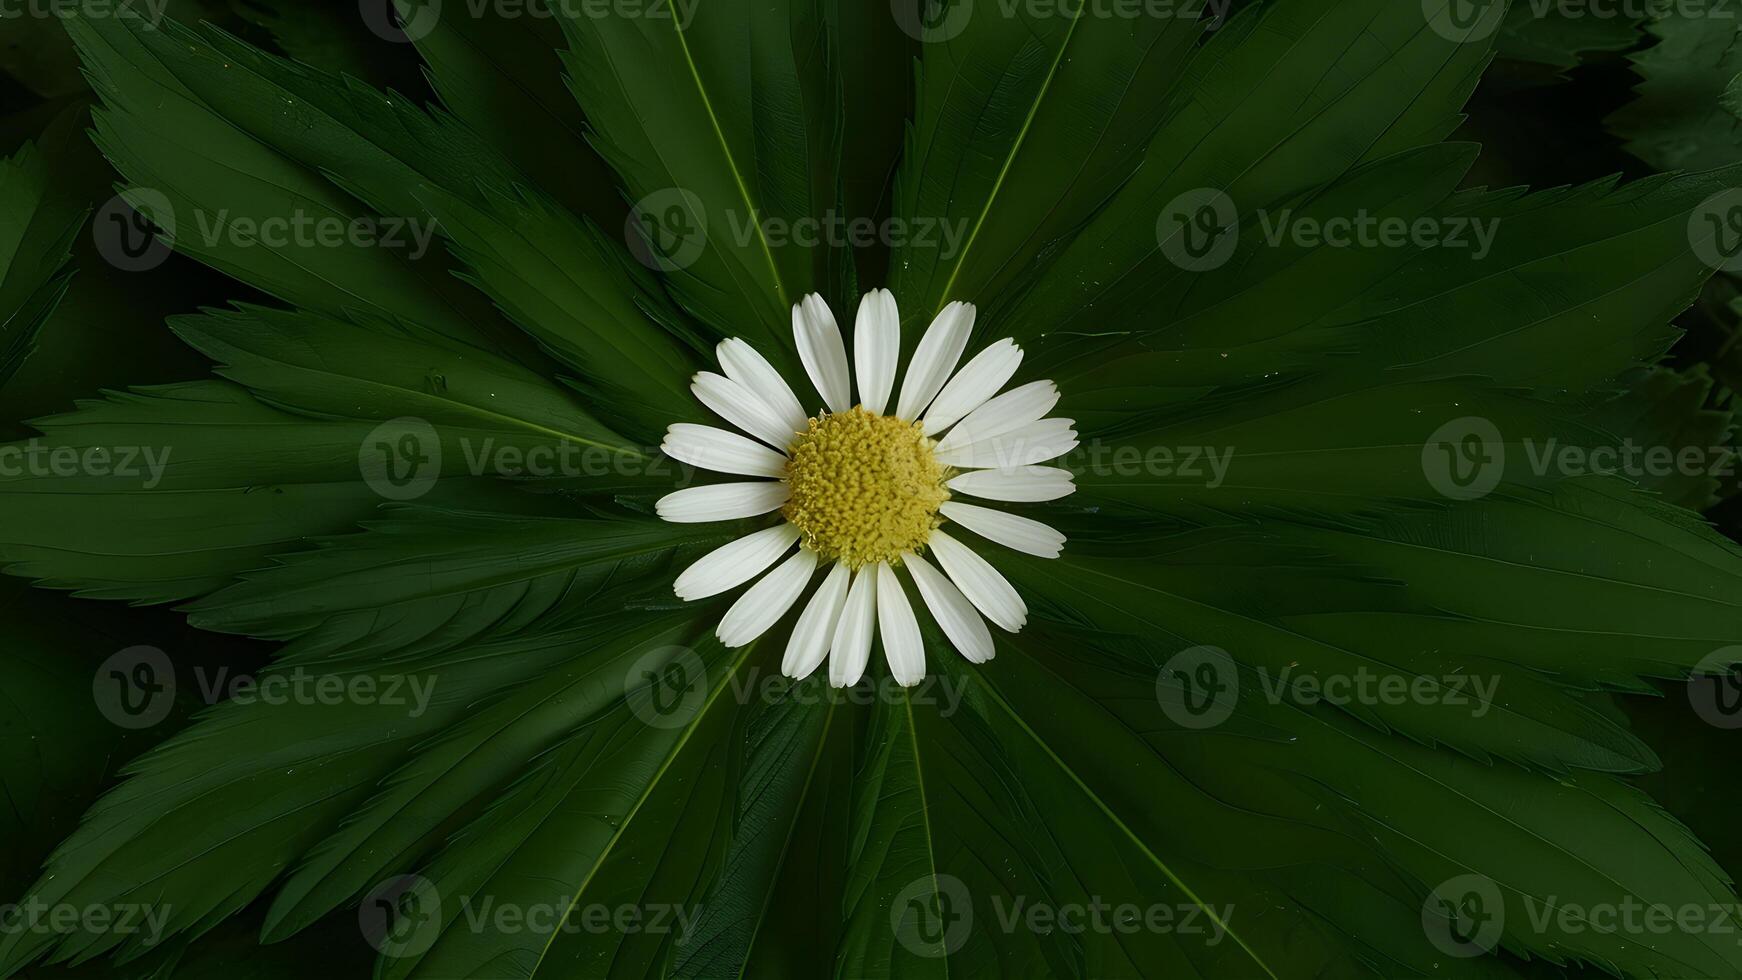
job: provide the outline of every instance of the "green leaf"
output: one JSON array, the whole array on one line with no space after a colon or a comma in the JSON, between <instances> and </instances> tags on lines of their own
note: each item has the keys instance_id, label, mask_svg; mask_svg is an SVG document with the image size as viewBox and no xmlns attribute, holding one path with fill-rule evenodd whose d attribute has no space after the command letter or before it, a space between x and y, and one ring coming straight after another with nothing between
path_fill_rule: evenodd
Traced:
<instances>
[{"instance_id":1,"label":"green leaf","mask_svg":"<svg viewBox=\"0 0 1742 980\"><path fill-rule=\"evenodd\" d=\"M842 925L835 907L847 867L847 828L859 715L814 678L788 687L785 695L756 701L745 735L745 758L738 788L734 832L719 875L670 969L670 976L688 978L821 976L832 970Z\"/></svg>"},{"instance_id":2,"label":"green leaf","mask_svg":"<svg viewBox=\"0 0 1742 980\"><path fill-rule=\"evenodd\" d=\"M566 7L558 11L572 48L565 55L573 90L591 125L593 145L618 174L652 240L650 261L665 272L674 294L688 312L723 336L742 335L778 363L794 368L789 308L805 294L822 288L827 250L805 244L804 237L785 233L796 220L823 219L838 197L832 159L836 148L837 94L828 83L821 17L806 0L760 3L730 2L665 7L647 16L595 17Z\"/></svg>"},{"instance_id":3,"label":"green leaf","mask_svg":"<svg viewBox=\"0 0 1742 980\"><path fill-rule=\"evenodd\" d=\"M922 325L952 299L986 302L1000 294L1053 239L1070 230L1133 173L1169 102L1164 96L1182 73L1201 26L1181 9L1160 17L1103 17L1082 5L1059 4L1048 17L1012 17L1006 4L952 3L938 6L938 25L923 29L914 3L897 10L928 43L923 44L913 123L896 187L894 214L921 229L937 223L939 233L918 237L894 256L891 287L903 304L904 318ZM909 330L909 351L919 331Z\"/></svg>"},{"instance_id":4,"label":"green leaf","mask_svg":"<svg viewBox=\"0 0 1742 980\"><path fill-rule=\"evenodd\" d=\"M138 391L82 403L76 412L35 422L45 437L15 447L34 456L37 465L0 479L0 553L10 573L89 596L155 603L184 599L220 588L237 573L262 566L269 555L293 548L311 536L338 533L373 511L383 499L362 480L357 458L373 424L312 421L272 409L227 382L203 382ZM461 473L458 454L447 466Z\"/></svg>"},{"instance_id":5,"label":"green leaf","mask_svg":"<svg viewBox=\"0 0 1742 980\"><path fill-rule=\"evenodd\" d=\"M397 507L364 524L365 532L328 540L321 549L278 557L275 568L243 576L242 582L188 606L191 623L212 630L294 642L287 655L313 660L366 659L457 647L490 635L504 636L535 624L550 625L585 609L611 588L669 568L671 553L703 544L723 544L729 537L715 528L647 520L581 520L570 517L538 517L507 509L491 512Z\"/></svg>"},{"instance_id":6,"label":"green leaf","mask_svg":"<svg viewBox=\"0 0 1742 980\"><path fill-rule=\"evenodd\" d=\"M1608 129L1626 141L1626 150L1661 171L1704 170L1735 164L1742 149L1742 121L1737 114L1739 106L1732 91L1742 68L1742 34L1734 17L1676 13L1652 19L1647 29L1657 43L1631 57L1642 78L1637 97L1606 120Z\"/></svg>"},{"instance_id":7,"label":"green leaf","mask_svg":"<svg viewBox=\"0 0 1742 980\"><path fill-rule=\"evenodd\" d=\"M200 932L246 906L298 859L309 853L377 792L377 786L426 740L454 727L485 705L609 642L597 621L589 627L482 643L387 664L364 661L326 668L283 665L261 674L258 688L240 688L246 700L225 702L180 735L128 767L130 778L93 807L82 826L56 852L31 894L45 906L141 903L163 910L169 933ZM0 974L47 954L50 960L141 951L142 935L110 930L63 935L26 929L10 934L0 945ZM219 672L200 679L219 696L233 689L234 673ZM255 748L243 754L233 750L243 740ZM323 684L344 694L318 696Z\"/></svg>"},{"instance_id":8,"label":"green leaf","mask_svg":"<svg viewBox=\"0 0 1742 980\"><path fill-rule=\"evenodd\" d=\"M0 389L6 385L35 347L38 334L67 289L71 273L65 269L70 258L72 240L84 223L89 207L65 187L57 186L55 172L71 141L78 138L74 130L75 116L64 117L49 133L42 148L29 143L13 157L0 160Z\"/></svg>"},{"instance_id":9,"label":"green leaf","mask_svg":"<svg viewBox=\"0 0 1742 980\"><path fill-rule=\"evenodd\" d=\"M430 21L429 32L416 39L417 48L427 62L430 80L447 108L558 201L610 229L620 228L628 214L609 168L587 142L584 117L565 85L560 51L566 46L560 26L548 16L499 17L439 16Z\"/></svg>"},{"instance_id":10,"label":"green leaf","mask_svg":"<svg viewBox=\"0 0 1742 980\"><path fill-rule=\"evenodd\" d=\"M635 672L614 677L618 693L630 687L629 698L576 730L525 770L489 811L462 831L422 873L442 899L442 920L427 920L409 938L406 954L386 964L387 977L512 976L644 976L657 973L692 920L730 830L729 791L738 755L732 733L745 708L730 692L743 677L750 650L727 651L710 641L647 649ZM495 908L541 912L516 928L503 928L490 918ZM648 928L625 930L611 926L623 908L641 916ZM483 927L464 917L483 915Z\"/></svg>"},{"instance_id":11,"label":"green leaf","mask_svg":"<svg viewBox=\"0 0 1742 980\"><path fill-rule=\"evenodd\" d=\"M1107 323L1146 324L1168 306L1150 299L1165 286L1188 290L1194 280L1159 252L1158 224L1183 193L1219 189L1231 198L1246 230L1259 208L1282 209L1367 163L1437 142L1456 126L1458 109L1487 59L1486 45L1445 38L1431 28L1421 5L1360 0L1327 8L1297 3L1273 3L1234 19L1194 53L1133 178L1121 184L1075 234L1028 271L1020 293L1002 298L994 314L999 328L1025 340L1046 333L1105 330ZM1215 294L1194 294L1193 299L1209 304Z\"/></svg>"}]
</instances>

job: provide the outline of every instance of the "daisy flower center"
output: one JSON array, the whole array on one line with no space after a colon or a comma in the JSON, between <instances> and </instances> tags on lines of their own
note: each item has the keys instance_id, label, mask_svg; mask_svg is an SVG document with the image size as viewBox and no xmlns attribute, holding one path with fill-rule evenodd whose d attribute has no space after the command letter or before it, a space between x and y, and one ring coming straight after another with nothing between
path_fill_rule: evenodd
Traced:
<instances>
[{"instance_id":1,"label":"daisy flower center","mask_svg":"<svg viewBox=\"0 0 1742 980\"><path fill-rule=\"evenodd\" d=\"M795 437L785 475L791 497L782 509L783 516L800 531L805 545L824 559L837 559L853 569L880 562L897 563L903 554L920 550L940 523L939 508L951 497L944 484L948 469L939 462L921 424L856 408L809 419L807 429Z\"/></svg>"}]
</instances>

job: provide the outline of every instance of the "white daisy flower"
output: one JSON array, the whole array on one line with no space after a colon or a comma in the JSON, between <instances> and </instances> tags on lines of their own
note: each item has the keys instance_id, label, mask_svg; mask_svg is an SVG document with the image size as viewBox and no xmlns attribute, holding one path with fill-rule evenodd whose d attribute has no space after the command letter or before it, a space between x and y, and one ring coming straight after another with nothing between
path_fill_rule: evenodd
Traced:
<instances>
[{"instance_id":1,"label":"white daisy flower","mask_svg":"<svg viewBox=\"0 0 1742 980\"><path fill-rule=\"evenodd\" d=\"M727 339L716 348L723 374L699 372L690 389L710 410L747 435L711 426L682 423L670 426L662 447L667 456L707 470L756 479L680 489L657 502L658 515L673 523L735 520L779 512L780 522L720 547L692 564L674 582L675 593L686 602L716 596L755 580L722 617L716 634L727 647L741 647L765 633L798 602L820 570L824 574L792 630L781 669L788 677L806 678L828 659L830 684L844 688L860 681L879 630L892 676L903 686L917 685L927 674L921 632L900 573L904 570L950 643L971 662L983 663L995 655L986 621L1014 633L1026 623L1027 607L1011 583L943 525L1031 555L1053 559L1061 552L1066 536L1041 522L959 500L957 496L1021 503L1060 499L1075 490L1070 472L1042 464L1078 446L1072 420L1046 417L1060 397L1052 381L1037 381L1000 393L1019 368L1023 351L1009 338L994 343L957 369L975 322L975 306L959 302L948 305L929 326L896 390L901 345L898 307L890 291L879 289L863 296L854 325L852 355L860 395L854 403L847 347L833 315L819 294L808 295L792 310L794 335L801 361L823 404L813 416L762 354L740 339Z\"/></svg>"}]
</instances>

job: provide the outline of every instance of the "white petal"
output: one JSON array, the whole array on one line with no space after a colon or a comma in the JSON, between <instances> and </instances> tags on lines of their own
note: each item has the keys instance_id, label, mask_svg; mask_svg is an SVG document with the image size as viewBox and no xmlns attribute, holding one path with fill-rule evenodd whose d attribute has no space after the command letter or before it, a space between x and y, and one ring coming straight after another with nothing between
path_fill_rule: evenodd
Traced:
<instances>
[{"instance_id":1,"label":"white petal","mask_svg":"<svg viewBox=\"0 0 1742 980\"><path fill-rule=\"evenodd\" d=\"M732 606L719 623L716 632L723 645L729 648L741 647L760 636L776 623L801 596L816 567L816 553L801 547L795 554L745 592Z\"/></svg>"},{"instance_id":2,"label":"white petal","mask_svg":"<svg viewBox=\"0 0 1742 980\"><path fill-rule=\"evenodd\" d=\"M841 688L856 684L863 675L868 664L869 652L874 634L876 606L876 576L874 568L866 567L859 570L854 576L834 633L829 658L829 678L831 686Z\"/></svg>"},{"instance_id":3,"label":"white petal","mask_svg":"<svg viewBox=\"0 0 1742 980\"><path fill-rule=\"evenodd\" d=\"M995 650L991 635L983 619L962 593L947 577L917 555L909 554L904 560L924 601L945 634L960 653L972 663L983 663L993 658Z\"/></svg>"},{"instance_id":4,"label":"white petal","mask_svg":"<svg viewBox=\"0 0 1742 980\"><path fill-rule=\"evenodd\" d=\"M923 642L916 617L893 569L886 563L879 563L876 568L877 582L876 597L879 630L882 636L885 655L893 677L902 687L912 687L924 679L926 673Z\"/></svg>"},{"instance_id":5,"label":"white petal","mask_svg":"<svg viewBox=\"0 0 1742 980\"><path fill-rule=\"evenodd\" d=\"M963 473L948 481L948 488L967 495L1008 502L1040 502L1054 500L1070 495L1075 490L1073 473L1059 467L1030 465L1006 469L975 470Z\"/></svg>"},{"instance_id":6,"label":"white petal","mask_svg":"<svg viewBox=\"0 0 1742 980\"><path fill-rule=\"evenodd\" d=\"M687 601L705 598L727 591L750 580L774 563L797 541L800 532L792 524L783 523L737 539L708 553L685 569L674 582L674 591L677 596Z\"/></svg>"},{"instance_id":7,"label":"white petal","mask_svg":"<svg viewBox=\"0 0 1742 980\"><path fill-rule=\"evenodd\" d=\"M812 293L793 307L793 326L795 341L808 376L831 412L844 412L851 408L851 380L843 339L833 314L820 295Z\"/></svg>"},{"instance_id":8,"label":"white petal","mask_svg":"<svg viewBox=\"0 0 1742 980\"><path fill-rule=\"evenodd\" d=\"M793 432L757 394L730 378L710 372L699 372L692 380L691 390L705 406L735 426L783 451L793 442Z\"/></svg>"},{"instance_id":9,"label":"white petal","mask_svg":"<svg viewBox=\"0 0 1742 980\"><path fill-rule=\"evenodd\" d=\"M792 632L782 663L782 674L795 679L807 678L827 656L848 591L850 572L844 564L837 562L831 569L801 614Z\"/></svg>"},{"instance_id":10,"label":"white petal","mask_svg":"<svg viewBox=\"0 0 1742 980\"><path fill-rule=\"evenodd\" d=\"M786 457L763 444L724 429L691 423L675 423L669 427L660 450L673 459L707 470L738 475L778 478L783 476L788 462Z\"/></svg>"},{"instance_id":11,"label":"white petal","mask_svg":"<svg viewBox=\"0 0 1742 980\"><path fill-rule=\"evenodd\" d=\"M939 509L945 517L995 542L1030 555L1049 559L1059 557L1067 536L1048 525L1025 517L979 506L952 501L943 504Z\"/></svg>"},{"instance_id":12,"label":"white petal","mask_svg":"<svg viewBox=\"0 0 1742 980\"><path fill-rule=\"evenodd\" d=\"M717 345L716 353L725 375L756 394L783 423L798 431L806 430L808 417L799 399L774 367L751 345L739 338L730 338Z\"/></svg>"},{"instance_id":13,"label":"white petal","mask_svg":"<svg viewBox=\"0 0 1742 980\"><path fill-rule=\"evenodd\" d=\"M860 402L867 410L880 415L884 413L892 390L900 353L900 324L897 303L888 289L875 289L862 296L855 324L854 347Z\"/></svg>"},{"instance_id":14,"label":"white petal","mask_svg":"<svg viewBox=\"0 0 1742 980\"><path fill-rule=\"evenodd\" d=\"M953 302L938 314L920 341L909 364L898 401L897 415L905 420L916 420L928 406L953 373L969 339L976 316L976 308L970 303Z\"/></svg>"},{"instance_id":15,"label":"white petal","mask_svg":"<svg viewBox=\"0 0 1742 980\"><path fill-rule=\"evenodd\" d=\"M1078 435L1073 428L1074 420L1055 418L1040 420L1017 430L947 449L939 448L935 457L945 465L960 468L1011 468L1044 462L1066 454L1078 446Z\"/></svg>"},{"instance_id":16,"label":"white petal","mask_svg":"<svg viewBox=\"0 0 1742 980\"><path fill-rule=\"evenodd\" d=\"M1015 589L997 570L971 549L941 531L933 531L929 543L945 572L968 600L993 623L1008 632L1017 633L1026 623L1027 607Z\"/></svg>"},{"instance_id":17,"label":"white petal","mask_svg":"<svg viewBox=\"0 0 1742 980\"><path fill-rule=\"evenodd\" d=\"M1023 385L997 396L969 413L939 444L939 450L948 450L1015 430L1043 419L1059 400L1059 390L1051 380L1042 380Z\"/></svg>"},{"instance_id":18,"label":"white petal","mask_svg":"<svg viewBox=\"0 0 1742 980\"><path fill-rule=\"evenodd\" d=\"M1024 354L1014 340L1006 338L988 347L970 361L947 383L926 412L924 426L926 434L934 437L995 396L1018 370Z\"/></svg>"},{"instance_id":19,"label":"white petal","mask_svg":"<svg viewBox=\"0 0 1742 980\"><path fill-rule=\"evenodd\" d=\"M768 513L782 506L788 500L790 491L785 483L773 481L727 483L686 488L666 495L656 502L656 513L664 520L677 523L699 523L741 519Z\"/></svg>"}]
</instances>

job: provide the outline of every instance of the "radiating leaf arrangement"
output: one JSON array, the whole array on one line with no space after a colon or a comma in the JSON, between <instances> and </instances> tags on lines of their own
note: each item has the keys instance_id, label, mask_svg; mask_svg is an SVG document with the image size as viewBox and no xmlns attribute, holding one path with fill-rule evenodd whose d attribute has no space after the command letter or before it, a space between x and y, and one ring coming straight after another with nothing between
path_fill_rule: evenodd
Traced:
<instances>
[{"instance_id":1,"label":"radiating leaf arrangement","mask_svg":"<svg viewBox=\"0 0 1742 980\"><path fill-rule=\"evenodd\" d=\"M1529 465L1542 448L1722 444L1729 431L1704 374L1658 367L1713 269L1701 211L1742 177L1732 168L1532 191L1468 186L1478 146L1447 140L1495 55L1559 68L1633 44L1638 24L1465 23L1445 1L1244 2L1231 17L1113 17L1072 6L848 4L834 0L711 0L650 17L557 4L549 18L399 4L435 103L334 71L356 57L279 4L252 7L292 60L213 27L112 15L65 22L94 93L90 137L121 176L120 191L183 256L231 278L233 304L170 316L165 328L211 363L209 378L102 393L33 424L41 452L108 461L143 446L167 450L158 471L0 469L0 559L13 576L90 599L173 608L201 631L275 644L258 682L323 682L376 697L222 699L134 761L53 851L22 908L149 909L162 927L0 928L0 975L154 977L354 975L324 951L363 932L393 980L691 977L1417 977L1742 975L1742 946L1722 930L1602 928L1603 909L1731 907L1733 882L1697 837L1639 787L1662 762L1619 707L1620 697L1730 666L1721 651L1742 639L1742 552L1693 513L1727 488L1710 473L1632 480ZM710 421L688 387L724 337L745 337L790 377L803 377L789 309L813 291L842 311L881 285L900 298L907 355L934 314L955 300L979 307L973 347L1011 336L1027 351L1017 382L1053 378L1082 436L1074 496L1037 507L1070 541L1056 562L984 549L1027 601L1030 620L983 666L936 654L920 687L896 687L882 667L852 692L780 679L780 642L725 649L711 633L730 597L680 604L671 581L694 558L755 526L662 523L652 502L693 475L654 448L670 423ZM19 368L61 296L86 201L54 194L50 139L0 163L0 384ZM1351 248L1267 233L1276 215L1496 230L1484 254L1420 243ZM1441 433L1475 418L1509 462L1477 493L1434 479ZM36 774L109 749L111 736L64 725L54 750L0 755L21 828ZM35 642L8 658L17 715L55 710L57 664ZM1216 263L1181 261L1179 201L1219 201L1229 242ZM289 217L406 232L400 247L235 233ZM906 233L860 242L788 234L853 218ZM1642 144L1690 139L1636 128L1674 84L1654 76L1625 132ZM1317 699L1298 691L1353 678L1409 696ZM1226 470L1128 465L1192 454ZM1098 909L1095 929L1029 915ZM1708 104L1685 123L1710 136Z\"/></svg>"}]
</instances>

